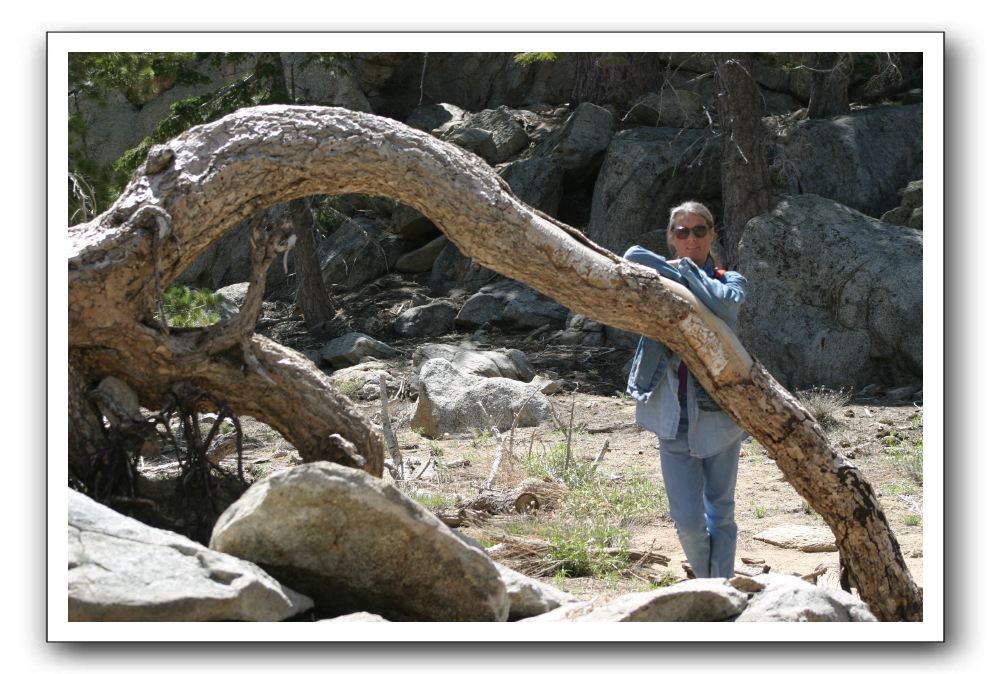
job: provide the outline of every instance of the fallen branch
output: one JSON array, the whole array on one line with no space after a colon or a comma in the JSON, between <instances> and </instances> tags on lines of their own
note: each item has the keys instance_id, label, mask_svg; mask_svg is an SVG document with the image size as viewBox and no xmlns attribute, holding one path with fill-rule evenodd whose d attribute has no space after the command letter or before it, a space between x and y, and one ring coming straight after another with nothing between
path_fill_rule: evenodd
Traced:
<instances>
[{"instance_id":1,"label":"fallen branch","mask_svg":"<svg viewBox=\"0 0 991 674\"><path fill-rule=\"evenodd\" d=\"M459 509L485 512L493 514L504 513L524 513L539 509L551 510L567 495L569 490L563 483L546 481L532 478L523 482L510 491L489 491L478 496L469 501L458 504Z\"/></svg>"},{"instance_id":2,"label":"fallen branch","mask_svg":"<svg viewBox=\"0 0 991 674\"><path fill-rule=\"evenodd\" d=\"M393 463L397 468L400 481L405 478L405 471L402 454L399 449L398 442L391 426L390 417L388 407L388 396L385 373L381 373L379 377L380 393L380 397L382 409L382 426L384 439L388 451Z\"/></svg>"}]
</instances>

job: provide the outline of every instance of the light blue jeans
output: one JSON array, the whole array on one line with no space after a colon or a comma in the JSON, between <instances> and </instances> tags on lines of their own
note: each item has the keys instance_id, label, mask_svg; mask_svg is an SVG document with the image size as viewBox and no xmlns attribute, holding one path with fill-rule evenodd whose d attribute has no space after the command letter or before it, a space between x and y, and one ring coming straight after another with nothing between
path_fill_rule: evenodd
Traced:
<instances>
[{"instance_id":1,"label":"light blue jeans","mask_svg":"<svg viewBox=\"0 0 991 674\"><path fill-rule=\"evenodd\" d=\"M690 455L687 439L687 419L682 419L677 436L674 440L660 440L660 463L671 515L681 544L696 577L734 577L737 528L734 517L735 509L735 491L739 459L739 446L729 449L709 458L701 459Z\"/></svg>"}]
</instances>

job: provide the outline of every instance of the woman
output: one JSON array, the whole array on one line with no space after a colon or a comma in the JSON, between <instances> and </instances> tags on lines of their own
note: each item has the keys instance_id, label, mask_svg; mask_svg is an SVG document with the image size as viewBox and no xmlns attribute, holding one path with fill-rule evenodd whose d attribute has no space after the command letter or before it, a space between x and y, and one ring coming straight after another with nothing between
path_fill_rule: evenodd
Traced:
<instances>
[{"instance_id":1,"label":"woman","mask_svg":"<svg viewBox=\"0 0 991 674\"><path fill-rule=\"evenodd\" d=\"M636 421L640 426L657 434L659 439L661 467L671 513L680 541L696 577L730 577L734 575L737 528L734 518L735 490L740 444L745 435L711 399L677 356L661 343L641 336L627 384L628 393L637 400ZM746 280L739 273L717 269L710 252L715 236L713 218L709 210L699 202L686 202L672 209L667 230L667 242L677 257L670 260L636 245L624 254L625 259L654 268L667 278L682 283L735 332L738 312L746 294Z\"/></svg>"}]
</instances>

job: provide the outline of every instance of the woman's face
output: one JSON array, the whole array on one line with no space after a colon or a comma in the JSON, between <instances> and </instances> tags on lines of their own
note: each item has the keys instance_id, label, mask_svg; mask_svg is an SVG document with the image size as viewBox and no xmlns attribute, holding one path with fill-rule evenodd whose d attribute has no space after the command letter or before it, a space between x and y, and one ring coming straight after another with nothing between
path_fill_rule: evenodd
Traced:
<instances>
[{"instance_id":1,"label":"woman's face","mask_svg":"<svg viewBox=\"0 0 991 674\"><path fill-rule=\"evenodd\" d=\"M702 267L709 255L710 249L714 240L714 232L707 224L704 218L697 214L687 213L677 217L673 226L671 236L674 245L676 257L682 258L686 257L691 259L696 265ZM695 236L694 229L700 225L706 229L704 236L700 238ZM688 228L688 237L683 239L678 237L677 233L680 228Z\"/></svg>"}]
</instances>

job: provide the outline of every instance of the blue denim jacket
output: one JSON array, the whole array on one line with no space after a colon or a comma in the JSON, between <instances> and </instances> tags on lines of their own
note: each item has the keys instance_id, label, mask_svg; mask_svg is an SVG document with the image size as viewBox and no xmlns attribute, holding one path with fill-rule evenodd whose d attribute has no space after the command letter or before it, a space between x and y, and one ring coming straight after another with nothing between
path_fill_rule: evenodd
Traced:
<instances>
[{"instance_id":1,"label":"blue denim jacket","mask_svg":"<svg viewBox=\"0 0 991 674\"><path fill-rule=\"evenodd\" d=\"M664 344L642 336L635 352L626 390L637 402L636 420L639 425L655 433L662 439L676 438L682 413L678 395L678 369L682 361ZM666 278L682 283L735 333L739 311L746 294L746 279L739 273L727 270L719 280L715 278L715 266L710 256L701 269L685 258L673 265L659 255L639 246L632 246L624 255L625 259L653 268ZM688 425L687 438L691 454L700 458L707 458L738 445L746 434L713 402L689 371L686 401Z\"/></svg>"}]
</instances>

